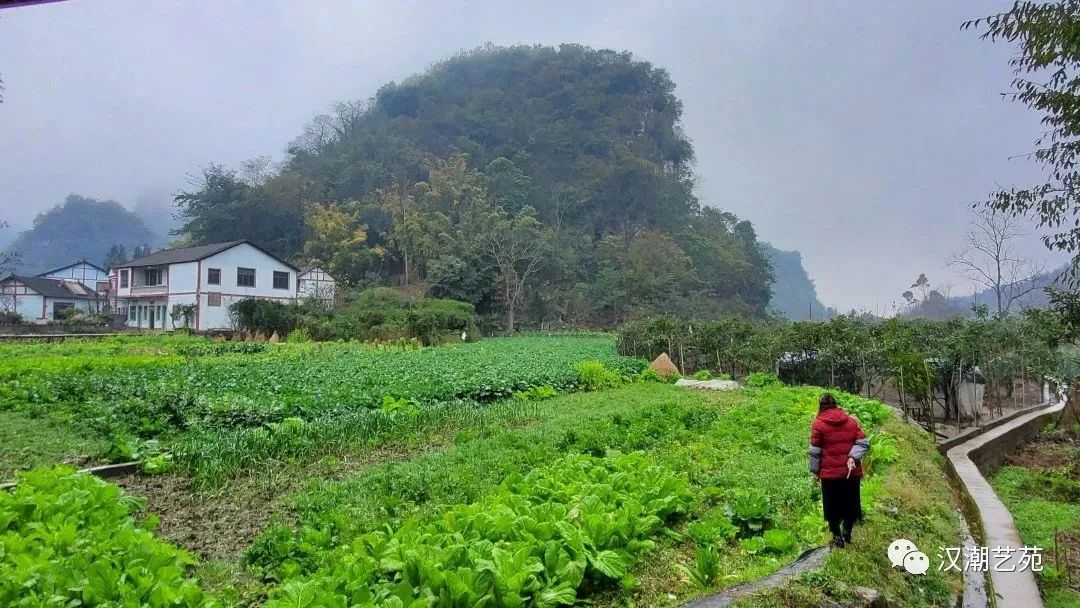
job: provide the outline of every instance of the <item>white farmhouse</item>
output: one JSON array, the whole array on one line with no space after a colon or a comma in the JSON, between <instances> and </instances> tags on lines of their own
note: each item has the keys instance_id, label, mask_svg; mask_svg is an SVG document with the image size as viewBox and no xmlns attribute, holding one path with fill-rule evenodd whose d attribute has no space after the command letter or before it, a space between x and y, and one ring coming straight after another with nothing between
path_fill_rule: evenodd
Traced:
<instances>
[{"instance_id":1,"label":"white farmhouse","mask_svg":"<svg viewBox=\"0 0 1080 608\"><path fill-rule=\"evenodd\" d=\"M333 302L335 291L335 279L320 266L309 266L301 268L298 277L298 297L302 300L313 300L328 306Z\"/></svg>"},{"instance_id":2,"label":"white farmhouse","mask_svg":"<svg viewBox=\"0 0 1080 608\"><path fill-rule=\"evenodd\" d=\"M40 324L62 318L65 310L82 310L92 312L100 312L107 302L106 298L84 283L71 279L11 275L0 282L0 310L18 313L23 321Z\"/></svg>"},{"instance_id":3,"label":"white farmhouse","mask_svg":"<svg viewBox=\"0 0 1080 608\"><path fill-rule=\"evenodd\" d=\"M126 317L126 325L132 327L168 330L185 327L198 331L232 328L228 306L238 301L249 298L275 300L284 303L297 302L298 269L248 241L233 241L203 246L160 251L118 266L111 271L113 306L117 313ZM185 309L191 310L191 316L173 315Z\"/></svg>"}]
</instances>

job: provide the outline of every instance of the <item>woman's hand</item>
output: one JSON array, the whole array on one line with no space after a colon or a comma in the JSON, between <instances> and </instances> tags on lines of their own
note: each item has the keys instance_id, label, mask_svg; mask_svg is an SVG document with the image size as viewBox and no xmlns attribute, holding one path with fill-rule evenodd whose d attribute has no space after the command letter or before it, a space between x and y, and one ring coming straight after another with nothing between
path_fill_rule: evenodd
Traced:
<instances>
[{"instance_id":1,"label":"woman's hand","mask_svg":"<svg viewBox=\"0 0 1080 608\"><path fill-rule=\"evenodd\" d=\"M848 476L850 477L851 472L853 472L856 466L856 462L853 458L849 457L847 460L847 464Z\"/></svg>"}]
</instances>

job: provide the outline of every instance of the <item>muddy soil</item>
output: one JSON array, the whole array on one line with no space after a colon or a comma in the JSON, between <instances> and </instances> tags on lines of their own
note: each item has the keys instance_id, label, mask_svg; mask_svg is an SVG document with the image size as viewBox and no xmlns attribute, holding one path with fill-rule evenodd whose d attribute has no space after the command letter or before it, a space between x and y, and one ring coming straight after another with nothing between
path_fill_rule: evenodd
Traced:
<instances>
[{"instance_id":1,"label":"muddy soil","mask_svg":"<svg viewBox=\"0 0 1080 608\"><path fill-rule=\"evenodd\" d=\"M236 561L274 518L286 524L295 524L295 515L289 510L287 497L299 490L311 479L340 480L359 473L370 466L387 461L412 459L424 453L443 448L450 441L448 437L431 437L427 443L404 446L381 446L363 454L345 455L328 462L313 463L302 469L290 468L279 471L272 477L253 474L231 480L224 488L213 491L197 490L188 477L177 474L150 476L137 473L109 479L129 493L147 499L147 505L140 517L153 513L160 519L155 533L204 560Z\"/></svg>"},{"instance_id":2,"label":"muddy soil","mask_svg":"<svg viewBox=\"0 0 1080 608\"><path fill-rule=\"evenodd\" d=\"M155 476L131 475L109 480L124 488L127 493L147 498L147 508L139 515L155 514L160 519L155 534L166 539L203 559L231 561L237 558L265 528L275 510L272 497L259 495L258 489L229 487L228 491L208 493L195 490L187 478L172 474Z\"/></svg>"},{"instance_id":3,"label":"muddy soil","mask_svg":"<svg viewBox=\"0 0 1080 608\"><path fill-rule=\"evenodd\" d=\"M1041 434L1020 448L1015 455L1006 457L1006 463L1013 465L1036 470L1057 469L1062 469L1067 478L1076 480L1080 477L1080 435L1071 431L1060 430L1054 432Z\"/></svg>"}]
</instances>

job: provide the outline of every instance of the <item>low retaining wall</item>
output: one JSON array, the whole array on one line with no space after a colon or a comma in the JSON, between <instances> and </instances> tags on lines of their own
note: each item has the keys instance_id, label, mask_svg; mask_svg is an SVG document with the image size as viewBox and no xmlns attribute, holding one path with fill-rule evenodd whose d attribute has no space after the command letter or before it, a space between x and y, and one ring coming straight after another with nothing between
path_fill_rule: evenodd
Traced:
<instances>
[{"instance_id":1,"label":"low retaining wall","mask_svg":"<svg viewBox=\"0 0 1080 608\"><path fill-rule=\"evenodd\" d=\"M939 450L943 453L976 437L1010 422L1024 415L1052 407L1057 404L1052 403L1047 400L1040 404L1031 406L1011 413L1008 415L988 422L977 427L973 427L956 436L940 440L938 443Z\"/></svg>"},{"instance_id":2,"label":"low retaining wall","mask_svg":"<svg viewBox=\"0 0 1080 608\"><path fill-rule=\"evenodd\" d=\"M1002 563L991 557L990 569L991 601L999 608L1033 608L1044 606L1033 574L1030 570L1019 570L1020 549L1024 547L1009 511L994 492L985 476L996 470L1008 455L1014 454L1018 446L1033 437L1064 408L1064 402L1039 407L1002 421L987 429L981 429L961 443L945 450L951 471L963 490L966 514L981 545L993 551L999 547L1009 549L1009 559ZM1016 569L1011 572L1004 569L1011 568Z\"/></svg>"},{"instance_id":3,"label":"low retaining wall","mask_svg":"<svg viewBox=\"0 0 1080 608\"><path fill-rule=\"evenodd\" d=\"M991 476L1001 467L1007 457L1015 454L1020 446L1037 436L1044 427L1055 420L1063 408L1063 404L1052 404L1028 414L1016 420L1007 431L980 445L969 452L968 456L984 476Z\"/></svg>"},{"instance_id":4,"label":"low retaining wall","mask_svg":"<svg viewBox=\"0 0 1080 608\"><path fill-rule=\"evenodd\" d=\"M59 324L54 325L25 323L23 324L0 324L0 334L7 336L48 336L68 334L95 334L118 333L118 329L106 326L71 326Z\"/></svg>"}]
</instances>

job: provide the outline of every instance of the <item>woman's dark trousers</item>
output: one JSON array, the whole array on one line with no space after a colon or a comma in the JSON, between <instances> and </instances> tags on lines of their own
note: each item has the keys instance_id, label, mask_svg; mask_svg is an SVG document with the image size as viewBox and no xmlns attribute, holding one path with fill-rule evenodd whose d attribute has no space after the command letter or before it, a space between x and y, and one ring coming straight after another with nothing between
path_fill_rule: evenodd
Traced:
<instances>
[{"instance_id":1,"label":"woman's dark trousers","mask_svg":"<svg viewBox=\"0 0 1080 608\"><path fill-rule=\"evenodd\" d=\"M860 478L842 479L821 479L821 485L824 517L834 538L842 538L846 541L850 541L852 528L857 521L861 521L863 516L861 505Z\"/></svg>"}]
</instances>

